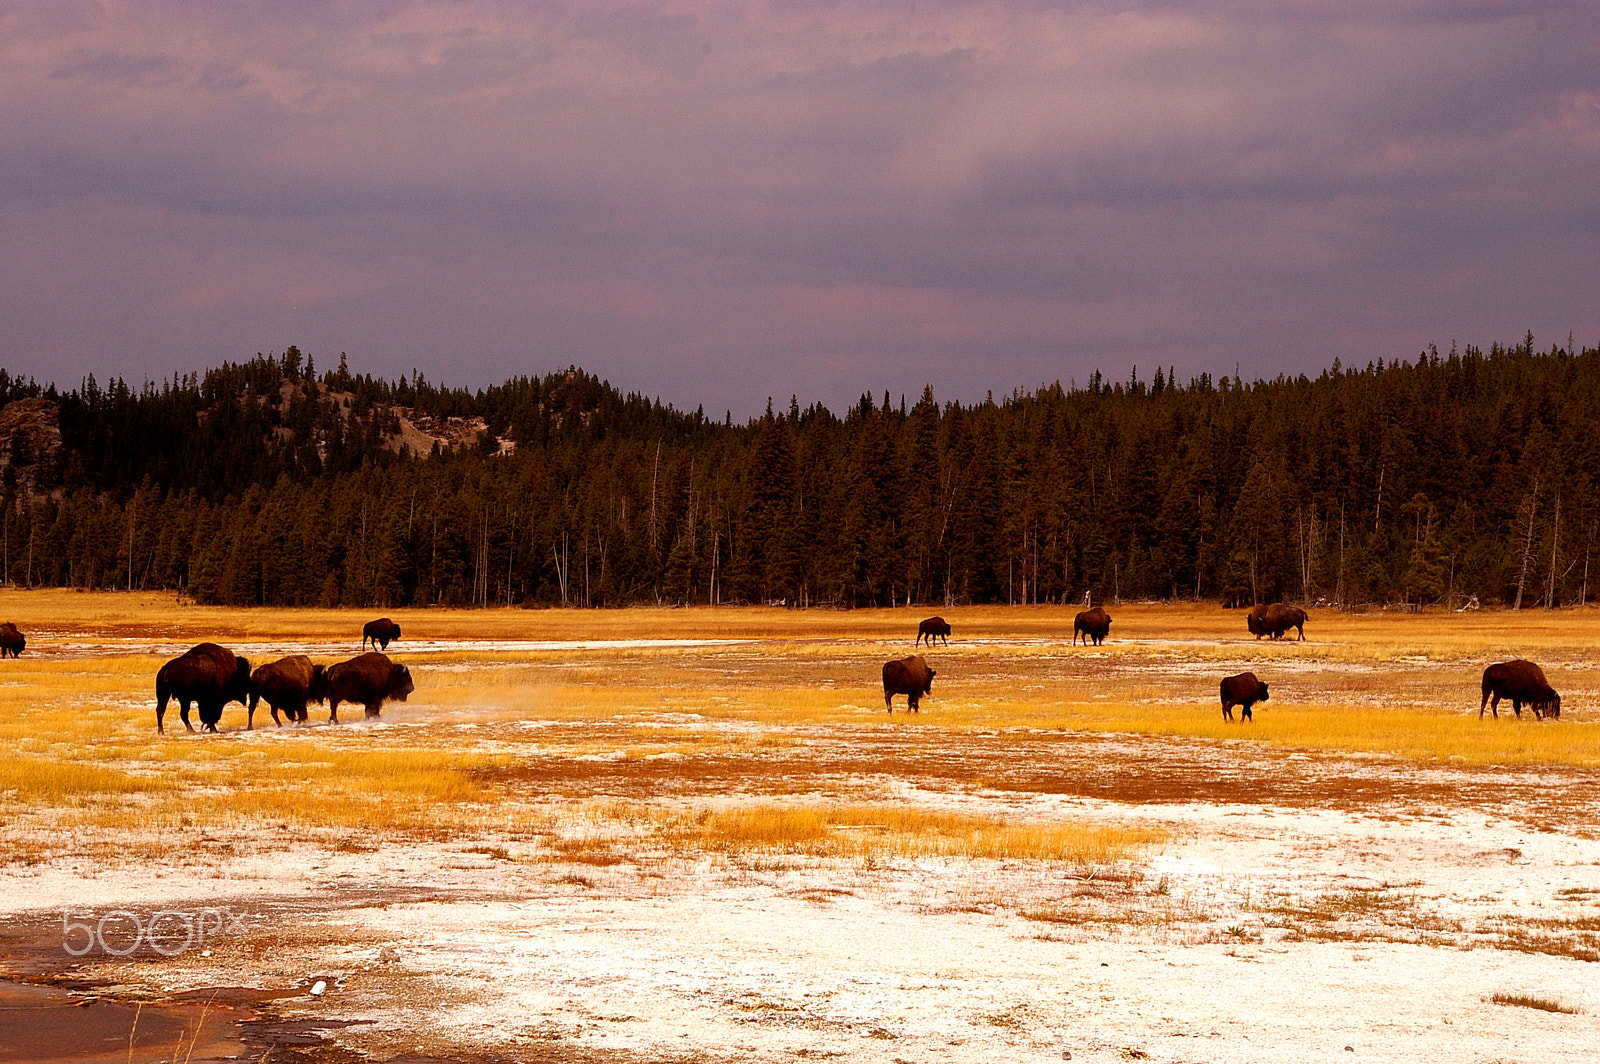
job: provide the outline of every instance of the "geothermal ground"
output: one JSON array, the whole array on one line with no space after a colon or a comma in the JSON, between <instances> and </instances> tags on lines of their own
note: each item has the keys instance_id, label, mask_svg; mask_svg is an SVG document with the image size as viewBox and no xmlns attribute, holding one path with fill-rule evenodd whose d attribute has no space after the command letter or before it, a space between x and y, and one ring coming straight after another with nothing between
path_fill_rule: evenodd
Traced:
<instances>
[{"instance_id":1,"label":"geothermal ground","mask_svg":"<svg viewBox=\"0 0 1600 1064\"><path fill-rule=\"evenodd\" d=\"M154 733L153 674L164 660L210 638L259 663L295 652L329 663L356 654L365 613L209 610L151 597L0 592L0 609L29 635L24 657L1 664L0 1061L1127 1061L1591 1061L1600 996L1600 676L1588 650L1591 611L1353 616L1313 609L1304 644L1250 639L1239 613L1205 606L1118 606L1104 647L1071 646L1072 608L952 609L950 645L920 650L939 673L918 714L883 712L881 663L910 653L920 611L407 611L390 656L412 668L418 690L373 719L285 728L230 704L220 734ZM1478 716L1478 677L1490 660L1539 660L1564 699L1560 721ZM1221 720L1217 680L1248 668L1272 687L1251 723Z\"/></svg>"}]
</instances>

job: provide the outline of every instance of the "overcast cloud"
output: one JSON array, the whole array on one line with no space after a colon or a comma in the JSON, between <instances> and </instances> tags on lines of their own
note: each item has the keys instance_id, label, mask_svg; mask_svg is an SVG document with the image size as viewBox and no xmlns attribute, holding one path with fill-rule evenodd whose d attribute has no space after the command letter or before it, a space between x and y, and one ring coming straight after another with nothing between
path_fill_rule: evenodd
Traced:
<instances>
[{"instance_id":1,"label":"overcast cloud","mask_svg":"<svg viewBox=\"0 0 1600 1064\"><path fill-rule=\"evenodd\" d=\"M88 372L140 382L298 344L326 369L346 350L354 369L476 386L578 363L624 388L743 417L792 394L842 409L864 390L970 399L1102 371L1261 376L1413 355L1430 343L1600 341L1600 7L1586 3L968 3L268 2L43 2L0 5L0 367L71 386Z\"/></svg>"}]
</instances>

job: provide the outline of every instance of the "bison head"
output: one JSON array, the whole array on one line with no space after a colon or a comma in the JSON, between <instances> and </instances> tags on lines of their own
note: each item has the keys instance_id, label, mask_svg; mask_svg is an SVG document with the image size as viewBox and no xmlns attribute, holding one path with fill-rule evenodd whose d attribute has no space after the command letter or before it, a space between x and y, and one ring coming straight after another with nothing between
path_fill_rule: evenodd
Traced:
<instances>
[{"instance_id":1,"label":"bison head","mask_svg":"<svg viewBox=\"0 0 1600 1064\"><path fill-rule=\"evenodd\" d=\"M331 689L328 679L326 666L322 664L312 664L312 676L307 688L307 701L322 703L327 701L331 693Z\"/></svg>"},{"instance_id":2,"label":"bison head","mask_svg":"<svg viewBox=\"0 0 1600 1064\"><path fill-rule=\"evenodd\" d=\"M251 679L251 666L247 658L235 656L235 671L232 677L227 681L226 690L230 700L234 700L244 704L255 689Z\"/></svg>"},{"instance_id":3,"label":"bison head","mask_svg":"<svg viewBox=\"0 0 1600 1064\"><path fill-rule=\"evenodd\" d=\"M414 683L408 667L396 665L391 673L389 684L389 697L402 701L406 701L408 695L415 690Z\"/></svg>"}]
</instances>

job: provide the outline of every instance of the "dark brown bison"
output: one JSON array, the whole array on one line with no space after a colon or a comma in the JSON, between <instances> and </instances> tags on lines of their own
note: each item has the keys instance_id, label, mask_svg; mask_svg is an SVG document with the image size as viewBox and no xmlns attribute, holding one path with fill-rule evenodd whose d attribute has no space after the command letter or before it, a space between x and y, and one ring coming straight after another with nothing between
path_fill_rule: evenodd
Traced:
<instances>
[{"instance_id":1,"label":"dark brown bison","mask_svg":"<svg viewBox=\"0 0 1600 1064\"><path fill-rule=\"evenodd\" d=\"M170 660L159 670L156 679L156 715L159 733L164 733L163 720L169 698L177 700L184 725L191 732L195 730L189 720L190 703L197 703L200 720L205 730L215 732L225 704L231 700L245 705L250 695L251 673L249 661L214 643L201 643L181 656Z\"/></svg>"},{"instance_id":2,"label":"dark brown bison","mask_svg":"<svg viewBox=\"0 0 1600 1064\"><path fill-rule=\"evenodd\" d=\"M918 629L917 644L920 645L925 636L928 641L928 646L932 645L936 638L942 638L947 646L951 627L942 617L935 616L921 621Z\"/></svg>"},{"instance_id":3,"label":"dark brown bison","mask_svg":"<svg viewBox=\"0 0 1600 1064\"><path fill-rule=\"evenodd\" d=\"M0 659L8 654L13 658L18 657L25 648L25 637L13 623L7 622L0 624Z\"/></svg>"},{"instance_id":4,"label":"dark brown bison","mask_svg":"<svg viewBox=\"0 0 1600 1064\"><path fill-rule=\"evenodd\" d=\"M1075 617L1073 642L1075 645L1081 635L1086 646L1092 638L1094 645L1100 645L1108 633L1113 619L1100 607L1080 612Z\"/></svg>"},{"instance_id":5,"label":"dark brown bison","mask_svg":"<svg viewBox=\"0 0 1600 1064\"><path fill-rule=\"evenodd\" d=\"M1520 718L1522 703L1528 703L1538 719L1560 717L1560 696L1549 684L1540 666L1523 658L1510 661L1492 664L1485 669L1482 679L1482 697L1480 703L1480 720L1486 703L1497 720L1497 707L1500 699L1510 699L1515 715Z\"/></svg>"},{"instance_id":6,"label":"dark brown bison","mask_svg":"<svg viewBox=\"0 0 1600 1064\"><path fill-rule=\"evenodd\" d=\"M279 714L281 709L290 722L305 722L307 718L307 704L309 700L323 700L313 696L313 691L319 691L325 666L313 663L305 655L293 655L258 668L251 674L251 688L248 705L247 728L253 728L253 715L260 701L264 699L269 706L275 725L281 725Z\"/></svg>"},{"instance_id":7,"label":"dark brown bison","mask_svg":"<svg viewBox=\"0 0 1600 1064\"><path fill-rule=\"evenodd\" d=\"M374 648L379 648L386 650L390 642L400 639L401 633L401 627L389 618L385 617L365 623L363 630L363 650L367 647L369 641Z\"/></svg>"},{"instance_id":8,"label":"dark brown bison","mask_svg":"<svg viewBox=\"0 0 1600 1064\"><path fill-rule=\"evenodd\" d=\"M1268 685L1258 680L1251 671L1235 675L1226 677L1221 681L1220 688L1222 711L1225 720L1233 720L1232 708L1236 705L1241 706L1241 719L1247 721L1252 720L1252 704L1269 700Z\"/></svg>"},{"instance_id":9,"label":"dark brown bison","mask_svg":"<svg viewBox=\"0 0 1600 1064\"><path fill-rule=\"evenodd\" d=\"M326 668L318 684L314 685L309 693L312 700L320 701L326 698L330 705L330 722L338 723L337 710L342 701L363 704L367 718L378 717L385 699L405 700L415 690L409 668L392 662L384 653L370 652Z\"/></svg>"},{"instance_id":10,"label":"dark brown bison","mask_svg":"<svg viewBox=\"0 0 1600 1064\"><path fill-rule=\"evenodd\" d=\"M885 662L882 672L884 695L887 711L892 714L892 698L899 693L908 696L908 712L919 712L920 697L930 692L932 681L936 673L919 654L902 659Z\"/></svg>"},{"instance_id":11,"label":"dark brown bison","mask_svg":"<svg viewBox=\"0 0 1600 1064\"><path fill-rule=\"evenodd\" d=\"M1279 640L1291 627L1297 631L1300 640L1304 642L1303 626L1309 615L1302 609L1278 603L1255 605L1247 612L1247 628L1258 639L1265 634Z\"/></svg>"}]
</instances>

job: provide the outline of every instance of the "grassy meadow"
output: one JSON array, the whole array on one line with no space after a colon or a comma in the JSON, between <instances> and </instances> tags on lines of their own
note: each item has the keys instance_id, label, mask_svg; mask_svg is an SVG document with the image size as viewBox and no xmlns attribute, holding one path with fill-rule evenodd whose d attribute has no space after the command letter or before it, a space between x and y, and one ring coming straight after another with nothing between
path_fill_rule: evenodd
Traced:
<instances>
[{"instance_id":1,"label":"grassy meadow","mask_svg":"<svg viewBox=\"0 0 1600 1064\"><path fill-rule=\"evenodd\" d=\"M390 610L405 634L388 652L411 667L418 687L409 703L386 706L381 724L328 725L313 705L310 726L275 728L264 704L247 732L243 707L227 706L220 735L188 734L169 707L167 736L155 734L153 683L160 664L198 641L218 641L260 664L297 651L329 664L359 652L361 625L378 611L233 609L194 606L169 595L0 590L0 614L28 635L24 657L0 662L0 830L13 856L38 861L61 853L193 855L276 839L363 848L394 837L489 842L520 858L605 861L642 853L793 853L863 858L929 854L1086 862L1115 859L1161 838L1147 826L1001 817L920 808L900 795L907 767L938 766L937 785L950 793L995 788L1008 749L1050 750L1055 737L1119 736L1226 752L1237 744L1267 756L1386 755L1410 764L1584 770L1600 766L1593 610L1406 614L1312 612L1305 642L1254 640L1241 613L1203 604L1115 606L1111 636L1103 647L1069 646L1074 607L957 608L941 611L954 628L950 645L921 650L939 674L920 714L885 714L878 674L883 660L912 653L917 620L935 610L791 611L761 608L585 610ZM1540 662L1564 698L1561 721L1477 718L1483 665L1519 655ZM1250 724L1221 719L1217 680L1248 668L1272 687ZM963 760L981 746L989 761Z\"/></svg>"}]
</instances>

